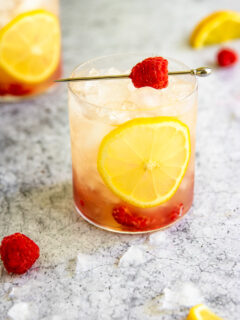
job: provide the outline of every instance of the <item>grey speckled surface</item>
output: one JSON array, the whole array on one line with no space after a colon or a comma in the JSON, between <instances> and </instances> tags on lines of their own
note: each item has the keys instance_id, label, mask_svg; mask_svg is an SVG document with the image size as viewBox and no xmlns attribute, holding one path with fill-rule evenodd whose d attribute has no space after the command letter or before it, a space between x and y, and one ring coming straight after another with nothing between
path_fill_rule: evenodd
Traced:
<instances>
[{"instance_id":1,"label":"grey speckled surface","mask_svg":"<svg viewBox=\"0 0 240 320\"><path fill-rule=\"evenodd\" d=\"M191 303L204 302L225 319L238 320L240 311L240 210L239 206L240 198L240 64L234 68L227 70L217 70L210 78L199 81L199 105L195 197L193 210L178 224L160 234L160 245L153 245L148 236L130 236L108 233L94 228L75 215L72 204L71 181L71 166L67 109L67 97L66 86L61 86L46 94L25 102L0 105L0 237L17 231L25 233L37 242L41 249L41 257L30 271L22 276L8 276L0 263L0 319L78 319L96 319L103 320L114 319L183 320ZM155 0L146 1L92 0L64 0L62 4L62 22L65 75L69 74L75 65L88 58L111 53L130 51L148 51L174 57L194 67L212 63L218 46L200 51L191 51L186 42L189 33L195 23L208 12L226 7L240 11L240 1L206 0L161 1ZM118 265L119 259L132 245L140 257L135 261L126 260ZM240 53L240 44L237 40L233 45ZM185 299L175 296L185 290Z\"/></svg>"}]
</instances>

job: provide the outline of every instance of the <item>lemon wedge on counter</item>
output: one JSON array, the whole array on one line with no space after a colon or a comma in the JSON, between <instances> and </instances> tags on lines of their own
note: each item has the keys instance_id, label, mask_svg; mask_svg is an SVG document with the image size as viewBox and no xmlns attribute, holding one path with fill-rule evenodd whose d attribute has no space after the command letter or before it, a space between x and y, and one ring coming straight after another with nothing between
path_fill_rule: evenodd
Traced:
<instances>
[{"instance_id":1,"label":"lemon wedge on counter","mask_svg":"<svg viewBox=\"0 0 240 320\"><path fill-rule=\"evenodd\" d=\"M238 38L240 38L240 13L233 11L219 11L213 13L205 18L197 25L192 33L190 40L190 44L195 48L200 48L207 45L219 44L220 43Z\"/></svg>"},{"instance_id":2,"label":"lemon wedge on counter","mask_svg":"<svg viewBox=\"0 0 240 320\"><path fill-rule=\"evenodd\" d=\"M219 317L210 311L207 307L202 304L199 304L190 309L189 315L188 316L186 320L223 320L223 319Z\"/></svg>"}]
</instances>

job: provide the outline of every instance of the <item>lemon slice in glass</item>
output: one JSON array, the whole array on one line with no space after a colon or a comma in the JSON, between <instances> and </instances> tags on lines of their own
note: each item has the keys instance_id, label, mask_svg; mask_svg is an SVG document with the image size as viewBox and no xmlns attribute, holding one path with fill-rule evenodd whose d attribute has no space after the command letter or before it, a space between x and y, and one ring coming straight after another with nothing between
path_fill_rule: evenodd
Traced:
<instances>
[{"instance_id":1,"label":"lemon slice in glass","mask_svg":"<svg viewBox=\"0 0 240 320\"><path fill-rule=\"evenodd\" d=\"M171 198L178 188L186 171L190 156L190 136L188 127L183 123L176 119L171 117L155 117L153 118L138 118L127 122L119 126L104 137L100 146L98 156L98 170L103 180L110 189L123 200L138 207L153 207L165 202Z\"/></svg>"}]
</instances>

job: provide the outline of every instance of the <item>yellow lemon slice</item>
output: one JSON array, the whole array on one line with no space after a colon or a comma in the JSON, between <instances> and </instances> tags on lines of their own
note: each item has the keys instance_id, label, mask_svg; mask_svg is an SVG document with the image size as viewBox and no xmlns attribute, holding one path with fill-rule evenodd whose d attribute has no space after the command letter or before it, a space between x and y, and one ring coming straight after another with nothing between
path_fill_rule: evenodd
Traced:
<instances>
[{"instance_id":1,"label":"yellow lemon slice","mask_svg":"<svg viewBox=\"0 0 240 320\"><path fill-rule=\"evenodd\" d=\"M21 82L28 83L35 83L40 82L48 78L55 70L59 62L60 56L60 28L58 18L50 12L41 9L20 14L3 28L0 31L0 67L8 74L12 77Z\"/></svg>"},{"instance_id":2,"label":"yellow lemon slice","mask_svg":"<svg viewBox=\"0 0 240 320\"><path fill-rule=\"evenodd\" d=\"M197 25L192 34L190 40L191 45L195 48L199 48L208 45L216 44L224 42L233 39L240 38L240 13L232 11L219 11L211 14L204 19Z\"/></svg>"},{"instance_id":3,"label":"yellow lemon slice","mask_svg":"<svg viewBox=\"0 0 240 320\"><path fill-rule=\"evenodd\" d=\"M208 308L201 304L199 304L190 309L190 311L188 315L187 320L223 320L223 319L219 317L210 311Z\"/></svg>"},{"instance_id":4,"label":"yellow lemon slice","mask_svg":"<svg viewBox=\"0 0 240 320\"><path fill-rule=\"evenodd\" d=\"M115 129L105 136L101 143L98 155L98 170L104 181L111 190L123 200L138 207L153 207L165 202L173 196L180 184L186 170L190 156L190 136L188 127L184 124L174 118L168 117L155 117L153 118L139 118L126 122Z\"/></svg>"}]
</instances>

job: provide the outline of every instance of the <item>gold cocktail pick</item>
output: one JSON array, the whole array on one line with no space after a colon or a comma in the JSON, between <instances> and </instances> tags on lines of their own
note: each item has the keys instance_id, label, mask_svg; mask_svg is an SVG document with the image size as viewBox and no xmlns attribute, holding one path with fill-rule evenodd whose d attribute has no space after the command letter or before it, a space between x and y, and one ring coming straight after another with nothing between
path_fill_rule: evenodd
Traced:
<instances>
[{"instance_id":1,"label":"gold cocktail pick","mask_svg":"<svg viewBox=\"0 0 240 320\"><path fill-rule=\"evenodd\" d=\"M82 81L100 80L117 79L124 79L129 78L130 75L128 74L122 75L112 75L94 76L82 77L70 78L66 78L55 80L55 82L63 82ZM177 71L169 72L168 75L181 75L188 74L197 76L201 77L205 77L211 74L212 70L211 68L207 67L199 67L199 68L187 70L185 71Z\"/></svg>"}]
</instances>

